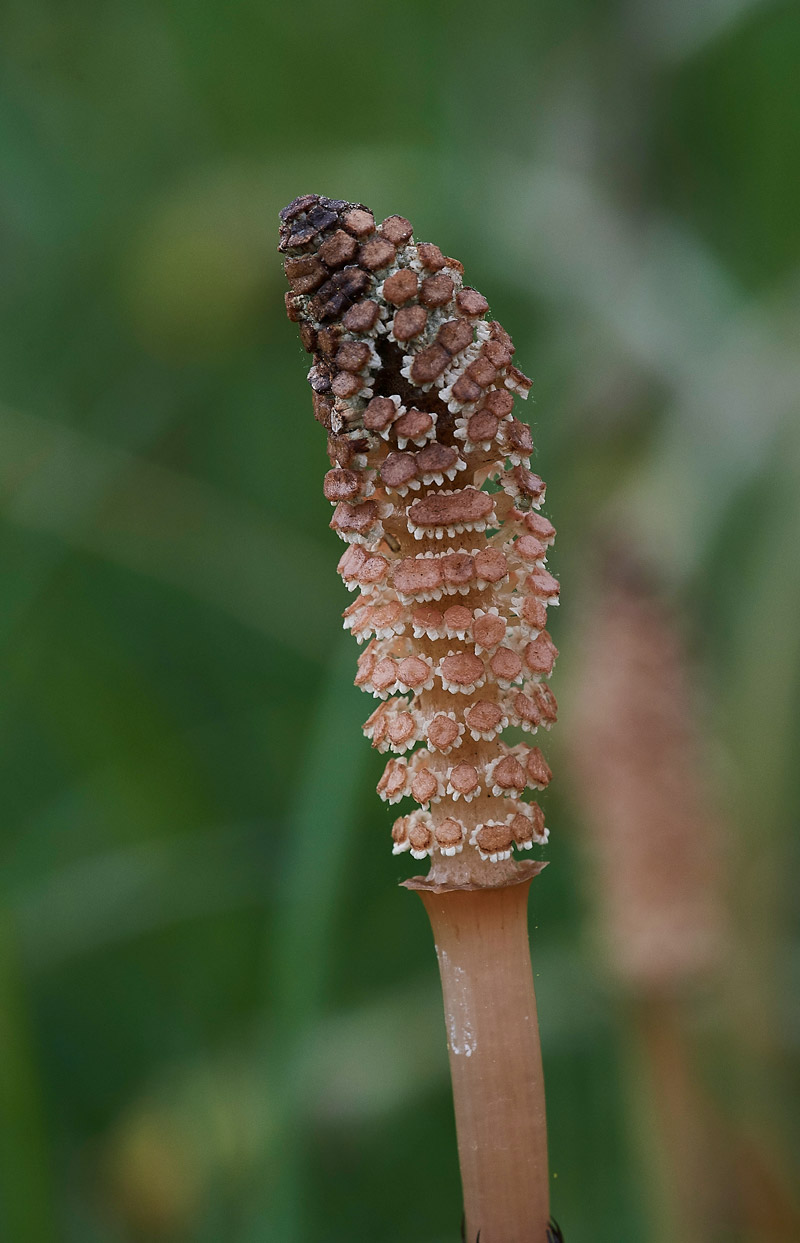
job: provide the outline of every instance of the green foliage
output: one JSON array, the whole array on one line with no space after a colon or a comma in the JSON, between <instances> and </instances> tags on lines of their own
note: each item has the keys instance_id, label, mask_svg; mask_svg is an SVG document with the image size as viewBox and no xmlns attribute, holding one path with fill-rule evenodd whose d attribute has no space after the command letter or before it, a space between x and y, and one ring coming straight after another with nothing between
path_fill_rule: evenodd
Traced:
<instances>
[{"instance_id":1,"label":"green foliage","mask_svg":"<svg viewBox=\"0 0 800 1243\"><path fill-rule=\"evenodd\" d=\"M781 1185L795 1122L786 1114L800 1028L787 1003L797 956L787 878L797 783L800 574L798 570L797 266L798 11L785 4L530 4L365 4L7 0L0 14L0 252L0 494L2 498L2 917L0 921L0 1234L11 1243L455 1242L460 1214L457 1164L432 946L421 905L395 886L408 867L388 850L389 815L373 794L380 765L356 728L370 706L351 685L356 645L337 637L345 600L321 485L325 438L311 416L305 357L283 313L276 212L295 195L313 190L409 216L421 236L463 259L536 380L531 420L560 538L554 563L565 584L555 688L566 700L603 514L622 507L650 545L695 635L736 885L736 961L745 997L721 985L694 1018L709 1057L708 1089L723 1120L770 1154L771 1196ZM569 790L568 711L553 738L558 779L548 800L552 864L534 889L533 936L550 1108L554 1211L569 1243L626 1243L657 1238L625 1105L626 1021L600 964L585 893L591 887Z\"/></svg>"}]
</instances>

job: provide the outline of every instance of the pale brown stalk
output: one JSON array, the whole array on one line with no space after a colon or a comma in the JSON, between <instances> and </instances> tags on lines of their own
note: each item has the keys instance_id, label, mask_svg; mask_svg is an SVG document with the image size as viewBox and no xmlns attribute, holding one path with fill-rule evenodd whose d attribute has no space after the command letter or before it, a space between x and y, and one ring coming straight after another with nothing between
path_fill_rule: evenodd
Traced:
<instances>
[{"instance_id":1,"label":"pale brown stalk","mask_svg":"<svg viewBox=\"0 0 800 1243\"><path fill-rule=\"evenodd\" d=\"M486 1243L544 1243L549 1217L549 1194L544 1086L538 1024L528 939L527 902L530 883L543 864L520 864L520 880L497 888L446 888L421 879L406 882L406 887L418 890L431 921L441 976L464 1202L466 1239Z\"/></svg>"},{"instance_id":2,"label":"pale brown stalk","mask_svg":"<svg viewBox=\"0 0 800 1243\"><path fill-rule=\"evenodd\" d=\"M690 665L677 621L636 556L631 540L618 539L594 591L595 605L578 676L572 744L600 935L608 967L623 995L630 1102L637 1154L648 1191L653 1238L661 1242L707 1243L719 1235L726 1164L712 1142L711 1112L696 1064L698 1052L689 1033L694 1000L719 969L725 946L723 839L702 759L703 744Z\"/></svg>"}]
</instances>

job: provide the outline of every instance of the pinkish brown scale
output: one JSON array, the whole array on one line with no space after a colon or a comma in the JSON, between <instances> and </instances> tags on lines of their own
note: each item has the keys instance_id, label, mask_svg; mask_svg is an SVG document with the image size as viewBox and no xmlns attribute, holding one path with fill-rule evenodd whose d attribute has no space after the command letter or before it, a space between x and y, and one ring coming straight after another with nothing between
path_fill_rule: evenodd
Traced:
<instances>
[{"instance_id":1,"label":"pinkish brown scale","mask_svg":"<svg viewBox=\"0 0 800 1243\"><path fill-rule=\"evenodd\" d=\"M370 358L371 352L369 347L366 343L349 341L342 344L335 355L335 363L338 368L348 372L359 372L365 367Z\"/></svg>"},{"instance_id":2,"label":"pinkish brown scale","mask_svg":"<svg viewBox=\"0 0 800 1243\"><path fill-rule=\"evenodd\" d=\"M394 404L387 398L375 397L370 400L364 411L364 426L370 431L380 432L389 427L397 416L397 410Z\"/></svg>"},{"instance_id":3,"label":"pinkish brown scale","mask_svg":"<svg viewBox=\"0 0 800 1243\"><path fill-rule=\"evenodd\" d=\"M533 785L539 787L546 787L552 779L552 772L539 748L531 748L527 753L525 764L528 781Z\"/></svg>"},{"instance_id":4,"label":"pinkish brown scale","mask_svg":"<svg viewBox=\"0 0 800 1243\"><path fill-rule=\"evenodd\" d=\"M393 582L395 588L407 596L422 591L430 591L441 587L443 580L442 566L435 558L415 558L405 559L394 565Z\"/></svg>"},{"instance_id":5,"label":"pinkish brown scale","mask_svg":"<svg viewBox=\"0 0 800 1243\"><path fill-rule=\"evenodd\" d=\"M473 404L479 400L483 391L480 385L474 380L464 374L459 377L452 387L452 395L458 402L464 405L468 405Z\"/></svg>"},{"instance_id":6,"label":"pinkish brown scale","mask_svg":"<svg viewBox=\"0 0 800 1243\"><path fill-rule=\"evenodd\" d=\"M500 646L490 659L489 666L493 674L498 678L505 681L514 681L522 671L522 662L518 654L510 648Z\"/></svg>"},{"instance_id":7,"label":"pinkish brown scale","mask_svg":"<svg viewBox=\"0 0 800 1243\"><path fill-rule=\"evenodd\" d=\"M412 612L412 623L419 628L423 630L439 630L443 622L443 616L440 610L430 605L423 604L415 607Z\"/></svg>"},{"instance_id":8,"label":"pinkish brown scale","mask_svg":"<svg viewBox=\"0 0 800 1243\"><path fill-rule=\"evenodd\" d=\"M459 737L459 729L456 721L443 714L437 714L430 723L427 733L427 742L437 750L444 750L451 747Z\"/></svg>"},{"instance_id":9,"label":"pinkish brown scale","mask_svg":"<svg viewBox=\"0 0 800 1243\"><path fill-rule=\"evenodd\" d=\"M372 672L371 680L373 686L376 690L383 691L387 690L395 684L397 680L398 668L394 661L390 658L384 658L377 663Z\"/></svg>"},{"instance_id":10,"label":"pinkish brown scale","mask_svg":"<svg viewBox=\"0 0 800 1243\"><path fill-rule=\"evenodd\" d=\"M441 662L440 668L443 676L448 683L459 686L466 686L476 683L484 674L483 662L474 653L466 652L461 652L445 657Z\"/></svg>"},{"instance_id":11,"label":"pinkish brown scale","mask_svg":"<svg viewBox=\"0 0 800 1243\"><path fill-rule=\"evenodd\" d=\"M482 408L487 410L499 419L503 419L513 410L514 402L513 397L509 391L504 389L497 389L486 394L482 403Z\"/></svg>"},{"instance_id":12,"label":"pinkish brown scale","mask_svg":"<svg viewBox=\"0 0 800 1243\"><path fill-rule=\"evenodd\" d=\"M479 700L469 707L465 714L465 721L468 727L478 733L490 733L497 729L503 718L502 712L497 704L484 700Z\"/></svg>"},{"instance_id":13,"label":"pinkish brown scale","mask_svg":"<svg viewBox=\"0 0 800 1243\"><path fill-rule=\"evenodd\" d=\"M427 384L432 382L444 372L450 361L450 355L441 345L434 344L421 351L414 357L411 367L411 379L416 384Z\"/></svg>"},{"instance_id":14,"label":"pinkish brown scale","mask_svg":"<svg viewBox=\"0 0 800 1243\"><path fill-rule=\"evenodd\" d=\"M558 653L546 630L536 639L528 643L524 650L524 658L526 666L532 673L547 674L551 672Z\"/></svg>"},{"instance_id":15,"label":"pinkish brown scale","mask_svg":"<svg viewBox=\"0 0 800 1243\"><path fill-rule=\"evenodd\" d=\"M536 511L530 511L525 514L514 511L512 516L516 518L521 519L528 532L547 545L555 538L556 530L546 517Z\"/></svg>"},{"instance_id":16,"label":"pinkish brown scale","mask_svg":"<svg viewBox=\"0 0 800 1243\"><path fill-rule=\"evenodd\" d=\"M518 813L514 816L509 825L509 829L512 834L514 841L521 845L524 845L543 835L545 825L542 810L536 803L528 803L527 808L528 814Z\"/></svg>"},{"instance_id":17,"label":"pinkish brown scale","mask_svg":"<svg viewBox=\"0 0 800 1243\"><path fill-rule=\"evenodd\" d=\"M547 610L545 605L534 596L526 596L523 601L521 609L521 616L533 629L541 631L547 625Z\"/></svg>"},{"instance_id":18,"label":"pinkish brown scale","mask_svg":"<svg viewBox=\"0 0 800 1243\"><path fill-rule=\"evenodd\" d=\"M413 850L421 853L430 849L433 843L433 834L429 826L415 822L408 831L408 839Z\"/></svg>"},{"instance_id":19,"label":"pinkish brown scale","mask_svg":"<svg viewBox=\"0 0 800 1243\"><path fill-rule=\"evenodd\" d=\"M454 632L469 632L473 624L473 619L472 614L469 609L461 605L452 605L445 610L444 617L444 623L447 628Z\"/></svg>"},{"instance_id":20,"label":"pinkish brown scale","mask_svg":"<svg viewBox=\"0 0 800 1243\"><path fill-rule=\"evenodd\" d=\"M514 756L505 756L494 767L492 775L492 784L504 790L510 790L523 791L526 785L526 776L521 764Z\"/></svg>"},{"instance_id":21,"label":"pinkish brown scale","mask_svg":"<svg viewBox=\"0 0 800 1243\"><path fill-rule=\"evenodd\" d=\"M376 650L373 642L358 658L357 667L358 671L356 680L356 684L361 684L358 679L369 680L370 676L378 661Z\"/></svg>"},{"instance_id":22,"label":"pinkish brown scale","mask_svg":"<svg viewBox=\"0 0 800 1243\"><path fill-rule=\"evenodd\" d=\"M371 332L379 319L379 305L373 300L364 300L356 303L345 312L342 319L342 325L347 331L359 334Z\"/></svg>"},{"instance_id":23,"label":"pinkish brown scale","mask_svg":"<svg viewBox=\"0 0 800 1243\"><path fill-rule=\"evenodd\" d=\"M420 262L425 269L431 271L437 271L445 266L445 259L442 252L439 247L434 244L428 243L420 243L417 247L417 251Z\"/></svg>"},{"instance_id":24,"label":"pinkish brown scale","mask_svg":"<svg viewBox=\"0 0 800 1243\"><path fill-rule=\"evenodd\" d=\"M389 720L387 726L387 733L391 742L396 745L403 745L416 736L416 726L413 717L408 713L400 713Z\"/></svg>"},{"instance_id":25,"label":"pinkish brown scale","mask_svg":"<svg viewBox=\"0 0 800 1243\"><path fill-rule=\"evenodd\" d=\"M541 718L541 714L537 705L531 697L520 691L514 696L513 705L515 711L520 720L535 726L539 725Z\"/></svg>"},{"instance_id":26,"label":"pinkish brown scale","mask_svg":"<svg viewBox=\"0 0 800 1243\"><path fill-rule=\"evenodd\" d=\"M447 320L439 329L436 338L436 343L440 345L452 356L459 353L472 343L474 334L472 323L464 319Z\"/></svg>"},{"instance_id":27,"label":"pinkish brown scale","mask_svg":"<svg viewBox=\"0 0 800 1243\"><path fill-rule=\"evenodd\" d=\"M487 410L483 409L472 415L467 424L467 434L470 441L474 444L492 441L496 436L499 424L497 417Z\"/></svg>"},{"instance_id":28,"label":"pinkish brown scale","mask_svg":"<svg viewBox=\"0 0 800 1243\"><path fill-rule=\"evenodd\" d=\"M475 835L475 843L483 853L490 854L507 851L512 845L512 835L508 826L500 824L483 824Z\"/></svg>"},{"instance_id":29,"label":"pinkish brown scale","mask_svg":"<svg viewBox=\"0 0 800 1243\"><path fill-rule=\"evenodd\" d=\"M427 312L423 307L417 306L399 308L393 319L392 330L395 339L399 342L405 342L414 338L424 331L427 321Z\"/></svg>"},{"instance_id":30,"label":"pinkish brown scale","mask_svg":"<svg viewBox=\"0 0 800 1243\"><path fill-rule=\"evenodd\" d=\"M331 529L348 533L365 534L373 527L378 518L378 510L375 501L366 501L359 505L354 506L342 500L337 506L330 524Z\"/></svg>"},{"instance_id":31,"label":"pinkish brown scale","mask_svg":"<svg viewBox=\"0 0 800 1243\"><path fill-rule=\"evenodd\" d=\"M354 237L346 231L339 229L324 241L319 248L319 256L328 267L335 268L352 262L356 256L358 244Z\"/></svg>"},{"instance_id":32,"label":"pinkish brown scale","mask_svg":"<svg viewBox=\"0 0 800 1243\"><path fill-rule=\"evenodd\" d=\"M413 454L405 452L394 451L387 456L380 469L380 479L387 487L396 488L404 486L417 476L417 464Z\"/></svg>"},{"instance_id":33,"label":"pinkish brown scale","mask_svg":"<svg viewBox=\"0 0 800 1243\"><path fill-rule=\"evenodd\" d=\"M448 817L435 826L434 833L437 844L442 848L449 849L456 847L462 843L464 835L463 825L456 819Z\"/></svg>"},{"instance_id":34,"label":"pinkish brown scale","mask_svg":"<svg viewBox=\"0 0 800 1243\"><path fill-rule=\"evenodd\" d=\"M497 374L496 370L489 360L481 356L469 365L466 369L465 374L483 389L487 388L494 380Z\"/></svg>"},{"instance_id":35,"label":"pinkish brown scale","mask_svg":"<svg viewBox=\"0 0 800 1243\"><path fill-rule=\"evenodd\" d=\"M402 607L398 601L390 601L370 609L370 624L376 629L381 629L391 627L399 620L402 615L403 611Z\"/></svg>"},{"instance_id":36,"label":"pinkish brown scale","mask_svg":"<svg viewBox=\"0 0 800 1243\"><path fill-rule=\"evenodd\" d=\"M416 295L418 287L417 275L409 269L401 269L385 280L383 284L383 294L384 300L398 307L408 301Z\"/></svg>"},{"instance_id":37,"label":"pinkish brown scale","mask_svg":"<svg viewBox=\"0 0 800 1243\"><path fill-rule=\"evenodd\" d=\"M398 419L395 425L396 434L401 437L413 440L427 434L433 426L433 419L429 413L415 409L410 409Z\"/></svg>"},{"instance_id":38,"label":"pinkish brown scale","mask_svg":"<svg viewBox=\"0 0 800 1243\"><path fill-rule=\"evenodd\" d=\"M323 265L314 255L303 255L295 258L287 258L284 263L284 269L293 294L301 295L313 292L327 279L328 273Z\"/></svg>"},{"instance_id":39,"label":"pinkish brown scale","mask_svg":"<svg viewBox=\"0 0 800 1243\"><path fill-rule=\"evenodd\" d=\"M420 289L420 303L429 308L437 308L447 304L452 298L454 290L454 284L452 278L443 272L423 280Z\"/></svg>"},{"instance_id":40,"label":"pinkish brown scale","mask_svg":"<svg viewBox=\"0 0 800 1243\"><path fill-rule=\"evenodd\" d=\"M362 487L363 477L359 472L340 468L327 471L323 483L323 491L326 498L332 502L348 500L358 495Z\"/></svg>"},{"instance_id":41,"label":"pinkish brown scale","mask_svg":"<svg viewBox=\"0 0 800 1243\"><path fill-rule=\"evenodd\" d=\"M371 605L365 603L365 601L360 596L350 604L342 613L343 618L350 618L359 613L371 613Z\"/></svg>"},{"instance_id":42,"label":"pinkish brown scale","mask_svg":"<svg viewBox=\"0 0 800 1243\"><path fill-rule=\"evenodd\" d=\"M520 370L512 365L508 370L508 376L513 381L517 388L522 390L526 394L532 386L532 380Z\"/></svg>"},{"instance_id":43,"label":"pinkish brown scale","mask_svg":"<svg viewBox=\"0 0 800 1243\"><path fill-rule=\"evenodd\" d=\"M421 687L428 679L430 675L430 667L426 661L416 656L410 656L401 660L398 666L398 677L403 684L411 688Z\"/></svg>"},{"instance_id":44,"label":"pinkish brown scale","mask_svg":"<svg viewBox=\"0 0 800 1243\"><path fill-rule=\"evenodd\" d=\"M475 578L475 565L474 558L469 554L456 552L442 558L445 581L453 586L462 586L467 584Z\"/></svg>"},{"instance_id":45,"label":"pinkish brown scale","mask_svg":"<svg viewBox=\"0 0 800 1243\"><path fill-rule=\"evenodd\" d=\"M457 453L452 447L444 445L436 441L432 441L418 452L416 456L416 470L418 475L433 473L443 473L451 469L457 461Z\"/></svg>"},{"instance_id":46,"label":"pinkish brown scale","mask_svg":"<svg viewBox=\"0 0 800 1243\"><path fill-rule=\"evenodd\" d=\"M364 585L376 584L382 581L386 578L388 571L388 564L384 557L375 555L367 558L355 576L358 582Z\"/></svg>"},{"instance_id":47,"label":"pinkish brown scale","mask_svg":"<svg viewBox=\"0 0 800 1243\"><path fill-rule=\"evenodd\" d=\"M361 545L356 544L350 546L345 552L340 559L337 568L339 573L345 578L355 578L358 572L364 565L368 559L368 555Z\"/></svg>"},{"instance_id":48,"label":"pinkish brown scale","mask_svg":"<svg viewBox=\"0 0 800 1243\"><path fill-rule=\"evenodd\" d=\"M473 637L476 643L487 649L495 646L502 641L506 632L506 619L494 614L488 613L475 619L473 626Z\"/></svg>"},{"instance_id":49,"label":"pinkish brown scale","mask_svg":"<svg viewBox=\"0 0 800 1243\"><path fill-rule=\"evenodd\" d=\"M347 371L340 371L334 377L331 383L331 390L336 397L343 398L349 398L355 396L363 386L364 382L362 377L353 374Z\"/></svg>"},{"instance_id":50,"label":"pinkish brown scale","mask_svg":"<svg viewBox=\"0 0 800 1243\"><path fill-rule=\"evenodd\" d=\"M396 248L387 238L376 236L363 243L358 252L358 266L372 272L384 269L394 262L396 255Z\"/></svg>"},{"instance_id":51,"label":"pinkish brown scale","mask_svg":"<svg viewBox=\"0 0 800 1243\"><path fill-rule=\"evenodd\" d=\"M320 328L316 337L316 351L321 354L327 359L332 358L338 349L341 342L341 331L337 324L332 326Z\"/></svg>"},{"instance_id":52,"label":"pinkish brown scale","mask_svg":"<svg viewBox=\"0 0 800 1243\"><path fill-rule=\"evenodd\" d=\"M488 583L497 583L507 576L508 570L508 564L505 554L498 549L490 548L484 548L475 557L476 572L478 577Z\"/></svg>"},{"instance_id":53,"label":"pinkish brown scale","mask_svg":"<svg viewBox=\"0 0 800 1243\"><path fill-rule=\"evenodd\" d=\"M543 599L550 599L558 596L560 591L559 582L548 571L542 568L537 568L526 578L525 587L534 595Z\"/></svg>"},{"instance_id":54,"label":"pinkish brown scale","mask_svg":"<svg viewBox=\"0 0 800 1243\"><path fill-rule=\"evenodd\" d=\"M388 798L393 798L405 789L408 773L407 766L399 761L391 760L387 765L377 787L377 792Z\"/></svg>"},{"instance_id":55,"label":"pinkish brown scale","mask_svg":"<svg viewBox=\"0 0 800 1243\"><path fill-rule=\"evenodd\" d=\"M414 775L411 785L411 795L420 805L424 805L437 795L439 788L438 780L435 774L427 768L422 768Z\"/></svg>"},{"instance_id":56,"label":"pinkish brown scale","mask_svg":"<svg viewBox=\"0 0 800 1243\"><path fill-rule=\"evenodd\" d=\"M473 765L463 763L454 766L449 775L449 782L454 791L464 796L474 793L479 784L479 774Z\"/></svg>"},{"instance_id":57,"label":"pinkish brown scale","mask_svg":"<svg viewBox=\"0 0 800 1243\"><path fill-rule=\"evenodd\" d=\"M343 223L345 228L358 239L367 236L375 230L375 221L371 212L362 208L353 208L344 216Z\"/></svg>"},{"instance_id":58,"label":"pinkish brown scale","mask_svg":"<svg viewBox=\"0 0 800 1243\"><path fill-rule=\"evenodd\" d=\"M517 539L514 544L514 551L524 560L532 562L541 561L546 555L546 548L534 535L526 534Z\"/></svg>"},{"instance_id":59,"label":"pinkish brown scale","mask_svg":"<svg viewBox=\"0 0 800 1243\"><path fill-rule=\"evenodd\" d=\"M510 473L511 482L521 495L528 497L535 503L541 502L545 494L546 486L541 478L525 466L517 465Z\"/></svg>"},{"instance_id":60,"label":"pinkish brown scale","mask_svg":"<svg viewBox=\"0 0 800 1243\"><path fill-rule=\"evenodd\" d=\"M544 683L542 683L533 688L532 693L536 700L541 716L542 720L551 724L557 719L557 702L555 696L549 686Z\"/></svg>"},{"instance_id":61,"label":"pinkish brown scale","mask_svg":"<svg viewBox=\"0 0 800 1243\"><path fill-rule=\"evenodd\" d=\"M383 221L379 228L381 234L396 246L400 246L411 238L413 231L411 223L404 217L394 214Z\"/></svg>"},{"instance_id":62,"label":"pinkish brown scale","mask_svg":"<svg viewBox=\"0 0 800 1243\"><path fill-rule=\"evenodd\" d=\"M410 520L418 527L441 526L445 527L461 523L473 523L489 517L495 505L491 495L468 488L448 494L435 493L415 502L408 511Z\"/></svg>"},{"instance_id":63,"label":"pinkish brown scale","mask_svg":"<svg viewBox=\"0 0 800 1243\"><path fill-rule=\"evenodd\" d=\"M485 297L476 290L469 287L464 287L458 294L456 300L457 307L463 314L471 316L481 316L487 312L489 304Z\"/></svg>"},{"instance_id":64,"label":"pinkish brown scale","mask_svg":"<svg viewBox=\"0 0 800 1243\"><path fill-rule=\"evenodd\" d=\"M509 348L513 354L515 350L510 334L506 331L498 321L492 321L490 324L490 335L491 339L498 340Z\"/></svg>"},{"instance_id":65,"label":"pinkish brown scale","mask_svg":"<svg viewBox=\"0 0 800 1243\"><path fill-rule=\"evenodd\" d=\"M508 446L513 450L523 455L529 456L534 449L531 431L528 425L516 419L511 419L505 426L505 436Z\"/></svg>"},{"instance_id":66,"label":"pinkish brown scale","mask_svg":"<svg viewBox=\"0 0 800 1243\"><path fill-rule=\"evenodd\" d=\"M391 832L392 839L396 846L402 846L408 841L408 817L404 816L394 821Z\"/></svg>"},{"instance_id":67,"label":"pinkish brown scale","mask_svg":"<svg viewBox=\"0 0 800 1243\"><path fill-rule=\"evenodd\" d=\"M513 350L509 348L504 344L496 340L491 340L485 343L482 352L497 369L500 370L508 366L511 361L513 354Z\"/></svg>"}]
</instances>

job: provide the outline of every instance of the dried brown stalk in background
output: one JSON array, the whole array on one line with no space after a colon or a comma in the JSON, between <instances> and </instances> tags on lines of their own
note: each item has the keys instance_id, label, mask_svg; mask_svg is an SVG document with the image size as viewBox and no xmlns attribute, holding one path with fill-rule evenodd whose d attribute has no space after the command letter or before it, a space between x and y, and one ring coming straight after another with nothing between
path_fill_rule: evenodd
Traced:
<instances>
[{"instance_id":1,"label":"dried brown stalk in background","mask_svg":"<svg viewBox=\"0 0 800 1243\"><path fill-rule=\"evenodd\" d=\"M608 961L615 975L636 992L676 991L718 967L725 940L721 833L704 774L696 698L691 683L686 652L678 623L632 552L623 542L606 560L601 581L594 585L592 617L585 633L570 737L592 860L598 874L598 909Z\"/></svg>"},{"instance_id":2,"label":"dried brown stalk in background","mask_svg":"<svg viewBox=\"0 0 800 1243\"><path fill-rule=\"evenodd\" d=\"M406 883L420 892L434 927L443 985L468 1238L483 1243L544 1243L548 1226L548 1188L543 1083L527 931L526 901L529 882L542 865L517 862L512 853L547 841L543 812L525 793L547 787L551 772L539 748L502 739L509 726L531 733L555 721L556 703L546 681L558 654L546 628L548 606L558 602L558 584L544 566L555 529L539 512L546 488L528 465L533 446L529 427L513 416L515 396L526 397L531 383L513 364L512 339L496 321L486 320L487 299L463 282L463 267L430 243L414 244L410 222L396 215L378 225L364 206L307 194L282 212L281 246L290 287L286 307L314 361L309 374L316 418L327 428L331 469L325 477L325 495L336 505L331 526L349 546L339 564L340 575L358 597L345 614L345 624L365 647L355 683L382 701L364 727L375 748L392 754L377 790L390 805L410 797L416 808L394 821L393 850L432 860L428 876Z\"/></svg>"},{"instance_id":3,"label":"dried brown stalk in background","mask_svg":"<svg viewBox=\"0 0 800 1243\"><path fill-rule=\"evenodd\" d=\"M703 1243L718 1237L725 1179L709 1103L703 1090L688 1029L689 1003L698 985L707 984L720 965L725 941L723 853L720 828L704 778L696 702L679 625L632 552L630 540L618 540L593 591L594 605L577 676L571 742L591 870L591 889L608 968L623 989L634 1079L630 1101L638 1113L637 1132L649 1138L636 1149L650 1158L647 1169L659 1220L653 1238Z\"/></svg>"}]
</instances>

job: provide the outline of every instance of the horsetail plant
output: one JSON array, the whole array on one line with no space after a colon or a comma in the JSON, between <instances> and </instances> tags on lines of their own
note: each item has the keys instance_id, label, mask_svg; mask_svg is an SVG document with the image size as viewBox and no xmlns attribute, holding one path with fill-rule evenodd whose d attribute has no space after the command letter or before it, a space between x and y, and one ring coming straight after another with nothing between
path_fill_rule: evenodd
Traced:
<instances>
[{"instance_id":1,"label":"horsetail plant","mask_svg":"<svg viewBox=\"0 0 800 1243\"><path fill-rule=\"evenodd\" d=\"M624 1009L627 1036L623 1066L628 1073L637 1149L652 1219L651 1237L664 1243L698 1243L718 1236L732 1208L725 1164L713 1135L725 1128L714 1117L713 1098L703 1089L695 1014L698 998L711 991L722 968L727 940L725 840L711 790L697 683L678 616L631 536L619 534L613 541L592 585L592 623L580 645L571 744L575 792L581 807L600 944Z\"/></svg>"},{"instance_id":2,"label":"horsetail plant","mask_svg":"<svg viewBox=\"0 0 800 1243\"><path fill-rule=\"evenodd\" d=\"M323 493L335 506L331 526L348 546L337 567L348 589L359 592L343 623L363 647L355 683L381 701L363 728L374 747L390 756L377 790L389 805L408 798L416 806L394 821L393 850L432 861L427 875L404 882L419 892L432 923L442 982L465 1212L465 1239L476 1243L540 1243L560 1237L550 1222L543 1078L527 927L529 883L546 865L513 857L547 841L543 811L525 793L546 788L552 772L537 746L502 739L510 727L530 735L555 721L556 704L547 682L558 653L547 631L547 607L558 603L559 585L544 565L556 531L540 512L546 485L528 466L533 447L530 428L514 416L515 397L526 398L532 382L514 366L512 338L488 313L488 301L463 281L463 266L432 244L414 242L409 221L392 215L379 225L363 205L306 194L281 212L280 246L289 283L286 308L314 362L309 373L315 416L327 431L330 466Z\"/></svg>"}]
</instances>

